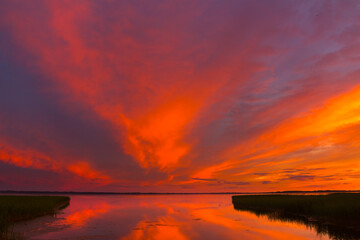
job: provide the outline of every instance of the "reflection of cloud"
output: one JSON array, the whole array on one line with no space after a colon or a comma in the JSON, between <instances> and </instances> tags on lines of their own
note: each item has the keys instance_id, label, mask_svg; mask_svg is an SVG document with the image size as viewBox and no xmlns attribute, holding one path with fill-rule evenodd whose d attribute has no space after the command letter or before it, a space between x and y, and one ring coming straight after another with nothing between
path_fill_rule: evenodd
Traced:
<instances>
[{"instance_id":1,"label":"reflection of cloud","mask_svg":"<svg viewBox=\"0 0 360 240\"><path fill-rule=\"evenodd\" d=\"M128 235L119 239L224 239L231 239L235 237L241 239L283 239L284 237L295 239L303 239L307 237L315 237L315 233L310 233L306 227L292 223L281 223L267 220L266 218L259 218L254 214L246 212L235 212L232 205L228 203L229 196L217 195L208 196L204 195L199 195L183 196L170 196L147 198L150 207L144 213L142 220L138 222ZM153 211L154 209L164 210L166 211ZM152 214L156 212L162 214Z\"/></svg>"},{"instance_id":2,"label":"reflection of cloud","mask_svg":"<svg viewBox=\"0 0 360 240\"><path fill-rule=\"evenodd\" d=\"M72 215L66 216L66 217L63 221L65 224L70 225L76 227L80 227L87 223L85 222L101 214L103 214L109 211L110 206L106 204L102 204L102 205L97 206L86 209L81 210L71 214Z\"/></svg>"},{"instance_id":3,"label":"reflection of cloud","mask_svg":"<svg viewBox=\"0 0 360 240\"><path fill-rule=\"evenodd\" d=\"M144 220L139 222L136 227L132 230L130 234L120 239L124 240L129 239L139 240L137 239L157 239L162 240L173 239L177 239L182 240L189 239L182 231L180 226L185 223L178 222L168 217L162 217L153 221Z\"/></svg>"}]
</instances>

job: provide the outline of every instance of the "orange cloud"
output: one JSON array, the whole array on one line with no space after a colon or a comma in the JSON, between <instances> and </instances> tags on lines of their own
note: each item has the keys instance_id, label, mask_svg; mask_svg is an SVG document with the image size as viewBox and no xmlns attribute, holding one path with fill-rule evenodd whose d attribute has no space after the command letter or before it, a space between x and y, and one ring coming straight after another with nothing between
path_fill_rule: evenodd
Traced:
<instances>
[{"instance_id":1,"label":"orange cloud","mask_svg":"<svg viewBox=\"0 0 360 240\"><path fill-rule=\"evenodd\" d=\"M196 172L193 176L197 178L222 179L237 181L245 180L254 183L250 186L251 190L264 188L262 183L266 183L268 188L273 184L274 189L311 189L315 188L356 189L360 181L360 165L357 157L359 142L356 137L360 128L360 120L359 116L360 106L360 87L356 87L349 92L327 100L322 106L287 120L266 132L254 140L244 143L223 156L231 159Z\"/></svg>"},{"instance_id":2,"label":"orange cloud","mask_svg":"<svg viewBox=\"0 0 360 240\"><path fill-rule=\"evenodd\" d=\"M59 170L59 164L47 156L32 149L22 150L24 149L17 149L6 144L0 142L0 161L1 161L21 167L28 167L38 169L42 169Z\"/></svg>"},{"instance_id":3,"label":"orange cloud","mask_svg":"<svg viewBox=\"0 0 360 240\"><path fill-rule=\"evenodd\" d=\"M104 184L108 184L110 181L109 177L100 173L100 172L93 170L87 162L81 161L73 164L69 164L67 167L68 170L77 175L85 178L91 180L100 181L104 183Z\"/></svg>"},{"instance_id":4,"label":"orange cloud","mask_svg":"<svg viewBox=\"0 0 360 240\"><path fill-rule=\"evenodd\" d=\"M41 138L48 145L49 153L33 148L26 149L6 144L0 150L1 159L17 166L70 172L83 178L108 184L124 182L136 185L141 189L173 189L191 191L214 189L246 189L253 190L279 188L315 188L309 181L320 187L357 188L359 164L356 156L360 142L356 139L359 131L360 86L341 96L335 96L358 84L357 57L358 44L345 39L348 34L357 36L355 31L342 30L349 25L348 17L339 13L339 22L328 28L321 28L326 19L310 17L300 24L296 19L303 16L301 10L280 4L278 10L260 12L256 4L243 7L232 3L224 6L224 12L218 11L216 6L196 4L185 11L179 11L177 6L168 3L160 6L152 3L150 11L144 11L143 7L124 2L116 3L111 7L87 1L40 1L36 7L27 2L9 3L1 19L1 27L8 29L14 44L21 54L14 54L20 67L25 65L40 77L37 94L43 94L66 110L66 114L76 114L74 103L99 118L114 142L116 154L107 152L100 141L97 156L83 153L81 143L75 151L65 149L50 136ZM131 159L118 170L113 167L126 158ZM253 17L254 8L261 17Z\"/></svg>"},{"instance_id":5,"label":"orange cloud","mask_svg":"<svg viewBox=\"0 0 360 240\"><path fill-rule=\"evenodd\" d=\"M0 161L17 166L25 168L41 169L43 170L59 172L61 173L67 170L78 176L82 177L88 180L93 181L100 182L104 184L109 183L110 180L109 177L99 172L92 169L87 162L80 162L67 164L61 161L56 160L36 150L32 149L28 149L26 150L15 148L11 146L0 143Z\"/></svg>"}]
</instances>

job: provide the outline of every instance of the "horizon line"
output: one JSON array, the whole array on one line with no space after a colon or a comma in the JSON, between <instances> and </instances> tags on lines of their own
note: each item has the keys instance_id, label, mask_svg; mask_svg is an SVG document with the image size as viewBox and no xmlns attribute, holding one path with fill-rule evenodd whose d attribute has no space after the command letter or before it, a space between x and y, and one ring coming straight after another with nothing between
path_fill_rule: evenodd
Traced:
<instances>
[{"instance_id":1,"label":"horizon line","mask_svg":"<svg viewBox=\"0 0 360 240\"><path fill-rule=\"evenodd\" d=\"M19 190L0 190L0 194L9 193L37 194L67 194L90 195L174 195L178 194L193 195L200 194L204 195L209 194L254 194L287 193L328 193L335 192L333 193L350 192L360 192L360 190L311 190L306 191L294 190L279 191L259 192L202 192L105 192L83 191L41 191Z\"/></svg>"}]
</instances>

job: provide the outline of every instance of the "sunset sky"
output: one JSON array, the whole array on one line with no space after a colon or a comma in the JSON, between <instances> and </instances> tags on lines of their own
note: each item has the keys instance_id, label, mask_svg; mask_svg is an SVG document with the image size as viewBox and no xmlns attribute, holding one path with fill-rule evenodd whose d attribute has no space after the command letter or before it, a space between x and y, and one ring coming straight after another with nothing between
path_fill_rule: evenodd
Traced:
<instances>
[{"instance_id":1,"label":"sunset sky","mask_svg":"<svg viewBox=\"0 0 360 240\"><path fill-rule=\"evenodd\" d=\"M19 190L153 192L177 192L266 191L291 190L360 189L360 0L276 1L169 0L159 1L56 1L2 1L0 6L0 190Z\"/></svg>"}]
</instances>

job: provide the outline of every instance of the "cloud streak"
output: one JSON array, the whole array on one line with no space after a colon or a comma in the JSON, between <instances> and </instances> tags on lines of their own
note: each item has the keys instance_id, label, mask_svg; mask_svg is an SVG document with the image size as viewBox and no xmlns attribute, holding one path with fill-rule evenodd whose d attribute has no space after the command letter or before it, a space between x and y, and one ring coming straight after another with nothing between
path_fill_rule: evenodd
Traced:
<instances>
[{"instance_id":1,"label":"cloud streak","mask_svg":"<svg viewBox=\"0 0 360 240\"><path fill-rule=\"evenodd\" d=\"M40 1L31 4L25 1L6 2L0 12L1 49L4 53L0 60L1 77L0 94L1 162L19 167L19 172L36 169L55 175L61 188L121 191L131 189L135 191L224 191L235 188L242 191L314 189L313 185L339 189L355 189L359 182L359 165L356 156L360 149L356 136L359 131L359 40L359 3L352 1L283 2L259 3L251 1L206 1L176 2L158 1L153 4L128 1L119 2L107 1ZM77 186L61 181L61 174L68 174L80 180ZM44 180L44 190L49 187Z\"/></svg>"}]
</instances>

